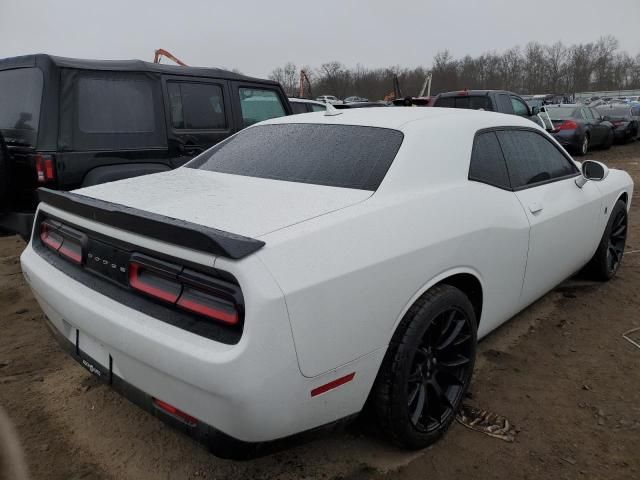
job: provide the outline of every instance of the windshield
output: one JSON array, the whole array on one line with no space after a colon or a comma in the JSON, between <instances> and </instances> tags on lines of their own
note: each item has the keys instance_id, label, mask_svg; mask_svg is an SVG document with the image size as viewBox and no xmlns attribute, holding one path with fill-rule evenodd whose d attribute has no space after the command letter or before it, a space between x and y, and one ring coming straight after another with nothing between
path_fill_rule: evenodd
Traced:
<instances>
[{"instance_id":1,"label":"windshield","mask_svg":"<svg viewBox=\"0 0 640 480\"><path fill-rule=\"evenodd\" d=\"M278 124L258 126L244 130L228 140L217 145L190 162L186 167L230 174L294 182L367 190L376 190L389 169L403 140L403 134L396 130L362 126L315 124Z\"/></svg>"},{"instance_id":2,"label":"windshield","mask_svg":"<svg viewBox=\"0 0 640 480\"><path fill-rule=\"evenodd\" d=\"M575 117L574 116L575 107L547 107L546 110L548 113L551 120L564 120Z\"/></svg>"},{"instance_id":3,"label":"windshield","mask_svg":"<svg viewBox=\"0 0 640 480\"><path fill-rule=\"evenodd\" d=\"M0 128L7 143L24 143L35 146L40 113L40 108L43 86L43 74L38 68L22 68L18 69L0 71Z\"/></svg>"}]
</instances>

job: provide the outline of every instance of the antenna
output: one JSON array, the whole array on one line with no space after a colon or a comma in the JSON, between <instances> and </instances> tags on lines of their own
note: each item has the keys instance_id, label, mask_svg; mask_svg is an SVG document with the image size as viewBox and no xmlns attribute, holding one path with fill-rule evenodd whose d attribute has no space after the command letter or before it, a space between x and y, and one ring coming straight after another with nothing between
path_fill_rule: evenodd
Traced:
<instances>
[{"instance_id":1,"label":"antenna","mask_svg":"<svg viewBox=\"0 0 640 480\"><path fill-rule=\"evenodd\" d=\"M337 109L331 104L327 102L326 105L326 111L323 116L334 116L342 114L343 112Z\"/></svg>"}]
</instances>

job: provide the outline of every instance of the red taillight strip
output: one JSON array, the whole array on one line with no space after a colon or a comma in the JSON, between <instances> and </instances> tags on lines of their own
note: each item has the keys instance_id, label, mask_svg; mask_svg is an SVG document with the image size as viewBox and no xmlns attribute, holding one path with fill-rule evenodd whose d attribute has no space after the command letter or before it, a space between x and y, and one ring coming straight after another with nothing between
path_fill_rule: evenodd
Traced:
<instances>
[{"instance_id":1,"label":"red taillight strip","mask_svg":"<svg viewBox=\"0 0 640 480\"><path fill-rule=\"evenodd\" d=\"M198 420L173 406L156 398L153 398L153 402L156 407L161 410L175 417L190 426L197 426Z\"/></svg>"},{"instance_id":2,"label":"red taillight strip","mask_svg":"<svg viewBox=\"0 0 640 480\"><path fill-rule=\"evenodd\" d=\"M135 262L131 262L129 265L129 283L132 288L164 301L171 303L175 303L180 295L180 289L178 289L177 293L165 290L144 282L141 278L141 272L146 268ZM163 277L154 277L160 279Z\"/></svg>"},{"instance_id":3,"label":"red taillight strip","mask_svg":"<svg viewBox=\"0 0 640 480\"><path fill-rule=\"evenodd\" d=\"M62 246L59 248L58 253L73 262L77 264L82 264L82 254L65 247L66 240L64 240Z\"/></svg>"},{"instance_id":4,"label":"red taillight strip","mask_svg":"<svg viewBox=\"0 0 640 480\"><path fill-rule=\"evenodd\" d=\"M43 244L56 251L58 251L63 243L63 239L59 234L55 233L55 229L47 223L42 223L40 226L40 239ZM55 234L57 238L53 237L52 234Z\"/></svg>"},{"instance_id":5,"label":"red taillight strip","mask_svg":"<svg viewBox=\"0 0 640 480\"><path fill-rule=\"evenodd\" d=\"M186 310L226 323L230 325L234 325L238 323L238 315L237 310L231 313L205 305L181 296L176 305Z\"/></svg>"},{"instance_id":6,"label":"red taillight strip","mask_svg":"<svg viewBox=\"0 0 640 480\"><path fill-rule=\"evenodd\" d=\"M311 392L311 397L317 396L331 390L343 385L351 381L355 375L355 371L349 374L339 378L319 387L315 388Z\"/></svg>"}]
</instances>

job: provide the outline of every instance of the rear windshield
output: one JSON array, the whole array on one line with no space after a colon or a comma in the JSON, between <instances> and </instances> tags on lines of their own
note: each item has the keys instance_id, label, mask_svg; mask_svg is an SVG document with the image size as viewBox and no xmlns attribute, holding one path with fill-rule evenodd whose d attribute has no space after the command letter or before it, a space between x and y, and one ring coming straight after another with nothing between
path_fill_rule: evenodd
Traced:
<instances>
[{"instance_id":1,"label":"rear windshield","mask_svg":"<svg viewBox=\"0 0 640 480\"><path fill-rule=\"evenodd\" d=\"M574 117L575 107L547 107L546 110L548 113L551 120L565 120Z\"/></svg>"},{"instance_id":2,"label":"rear windshield","mask_svg":"<svg viewBox=\"0 0 640 480\"><path fill-rule=\"evenodd\" d=\"M189 163L187 167L223 173L278 180L366 190L376 190L381 182L394 159L403 139L403 134L396 130L372 127L344 125L304 124L278 124L257 126L240 132L228 140L217 145Z\"/></svg>"},{"instance_id":3,"label":"rear windshield","mask_svg":"<svg viewBox=\"0 0 640 480\"><path fill-rule=\"evenodd\" d=\"M0 71L0 128L6 140L10 143L15 142L35 145L39 121L40 109L43 87L43 74L38 68L22 68L18 69Z\"/></svg>"},{"instance_id":4,"label":"rear windshield","mask_svg":"<svg viewBox=\"0 0 640 480\"><path fill-rule=\"evenodd\" d=\"M485 95L479 96L466 95L462 96L451 96L438 98L434 105L435 107L472 109L476 110L481 109L491 111L492 109L491 101L489 97Z\"/></svg>"}]
</instances>

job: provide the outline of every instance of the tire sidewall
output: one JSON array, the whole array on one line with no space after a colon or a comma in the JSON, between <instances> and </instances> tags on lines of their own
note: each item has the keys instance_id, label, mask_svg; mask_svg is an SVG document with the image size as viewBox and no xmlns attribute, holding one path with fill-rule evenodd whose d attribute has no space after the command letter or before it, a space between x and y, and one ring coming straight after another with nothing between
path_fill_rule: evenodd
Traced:
<instances>
[{"instance_id":1,"label":"tire sidewall","mask_svg":"<svg viewBox=\"0 0 640 480\"><path fill-rule=\"evenodd\" d=\"M463 312L469 320L473 344L468 373L456 403L455 410L459 406L470 384L474 365L477 340L477 322L473 308L467 297L457 288L447 285L442 285L436 295L416 312L407 312L412 315L395 354L395 364L398 368L392 373L395 377L390 398L391 402L390 411L395 439L405 447L414 448L422 448L434 442L445 433L456 415L451 415L443 424L440 429L430 432L424 432L419 430L411 423L408 405L407 381L417 348L425 332L435 318L453 306Z\"/></svg>"},{"instance_id":2,"label":"tire sidewall","mask_svg":"<svg viewBox=\"0 0 640 480\"><path fill-rule=\"evenodd\" d=\"M609 271L607 260L609 235L610 236L613 226L613 222L620 211L624 212L625 217L628 217L627 206L623 201L618 200L612 209L600 242L597 250L592 260L592 267L598 278L604 281L609 280L615 276L619 268L624 256L624 245L623 248L623 255L620 259L618 265L614 271ZM627 222L627 235L628 233L628 218L626 218ZM626 237L625 239L625 246L626 244Z\"/></svg>"}]
</instances>

